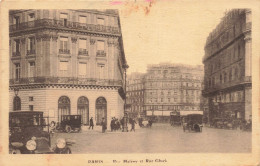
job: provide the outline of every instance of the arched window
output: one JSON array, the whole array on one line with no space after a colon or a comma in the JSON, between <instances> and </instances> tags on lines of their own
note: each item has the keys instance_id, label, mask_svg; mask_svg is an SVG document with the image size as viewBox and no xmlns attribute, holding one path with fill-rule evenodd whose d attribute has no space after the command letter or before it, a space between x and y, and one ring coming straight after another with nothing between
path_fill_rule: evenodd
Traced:
<instances>
[{"instance_id":1,"label":"arched window","mask_svg":"<svg viewBox=\"0 0 260 166\"><path fill-rule=\"evenodd\" d=\"M62 120L61 119L61 116L64 115L70 115L70 99L66 96L61 96L58 101L58 121Z\"/></svg>"},{"instance_id":2,"label":"arched window","mask_svg":"<svg viewBox=\"0 0 260 166\"><path fill-rule=\"evenodd\" d=\"M107 121L107 102L105 98L103 97L99 97L96 101L96 125L101 125L102 119L103 118L105 118L106 123Z\"/></svg>"},{"instance_id":3,"label":"arched window","mask_svg":"<svg viewBox=\"0 0 260 166\"><path fill-rule=\"evenodd\" d=\"M15 96L13 100L13 111L20 111L21 109L21 101L20 97L16 96Z\"/></svg>"},{"instance_id":4,"label":"arched window","mask_svg":"<svg viewBox=\"0 0 260 166\"><path fill-rule=\"evenodd\" d=\"M222 74L220 74L220 83L222 83Z\"/></svg>"},{"instance_id":5,"label":"arched window","mask_svg":"<svg viewBox=\"0 0 260 166\"><path fill-rule=\"evenodd\" d=\"M228 74L224 73L224 84L227 80L227 75Z\"/></svg>"},{"instance_id":6,"label":"arched window","mask_svg":"<svg viewBox=\"0 0 260 166\"><path fill-rule=\"evenodd\" d=\"M81 119L82 124L87 125L89 124L89 102L87 98L87 97L82 96L78 98L77 108L78 112L78 115L81 115L82 118Z\"/></svg>"}]
</instances>

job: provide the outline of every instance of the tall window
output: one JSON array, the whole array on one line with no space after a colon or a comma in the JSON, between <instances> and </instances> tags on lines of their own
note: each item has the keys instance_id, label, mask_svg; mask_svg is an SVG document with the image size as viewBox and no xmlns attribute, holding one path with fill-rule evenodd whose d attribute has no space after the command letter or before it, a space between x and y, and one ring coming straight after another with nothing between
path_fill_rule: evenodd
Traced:
<instances>
[{"instance_id":1,"label":"tall window","mask_svg":"<svg viewBox=\"0 0 260 166\"><path fill-rule=\"evenodd\" d=\"M87 17L85 16L79 16L79 22L83 24L86 24L87 22Z\"/></svg>"},{"instance_id":2,"label":"tall window","mask_svg":"<svg viewBox=\"0 0 260 166\"><path fill-rule=\"evenodd\" d=\"M16 28L19 28L20 21L20 17L19 16L15 16L14 19L14 23L16 26Z\"/></svg>"},{"instance_id":3,"label":"tall window","mask_svg":"<svg viewBox=\"0 0 260 166\"><path fill-rule=\"evenodd\" d=\"M66 37L60 37L60 47L59 52L62 53L69 53L68 44L68 38Z\"/></svg>"},{"instance_id":4,"label":"tall window","mask_svg":"<svg viewBox=\"0 0 260 166\"><path fill-rule=\"evenodd\" d=\"M104 18L98 18L97 20L97 24L100 25L104 25L105 21Z\"/></svg>"},{"instance_id":5,"label":"tall window","mask_svg":"<svg viewBox=\"0 0 260 166\"><path fill-rule=\"evenodd\" d=\"M87 73L87 64L85 63L79 63L79 68L78 69L79 71L78 72L80 77L86 77Z\"/></svg>"},{"instance_id":6,"label":"tall window","mask_svg":"<svg viewBox=\"0 0 260 166\"><path fill-rule=\"evenodd\" d=\"M79 42L79 55L87 54L87 43L85 39L80 39Z\"/></svg>"},{"instance_id":7,"label":"tall window","mask_svg":"<svg viewBox=\"0 0 260 166\"><path fill-rule=\"evenodd\" d=\"M63 21L63 25L66 26L67 26L68 16L69 15L65 13L61 13L60 15L60 19Z\"/></svg>"},{"instance_id":8,"label":"tall window","mask_svg":"<svg viewBox=\"0 0 260 166\"><path fill-rule=\"evenodd\" d=\"M34 13L30 13L28 16L28 21L34 21L35 17L35 14Z\"/></svg>"},{"instance_id":9,"label":"tall window","mask_svg":"<svg viewBox=\"0 0 260 166\"><path fill-rule=\"evenodd\" d=\"M97 50L100 51L104 51L105 47L105 45L104 41L97 41Z\"/></svg>"},{"instance_id":10,"label":"tall window","mask_svg":"<svg viewBox=\"0 0 260 166\"><path fill-rule=\"evenodd\" d=\"M83 96L82 96L78 98L78 103L77 107L78 111L78 114L81 115L82 118L81 119L82 124L87 125L89 124L89 102L87 98Z\"/></svg>"},{"instance_id":11,"label":"tall window","mask_svg":"<svg viewBox=\"0 0 260 166\"><path fill-rule=\"evenodd\" d=\"M18 111L21 110L21 99L17 96L15 96L13 100L13 109L14 111Z\"/></svg>"},{"instance_id":12,"label":"tall window","mask_svg":"<svg viewBox=\"0 0 260 166\"><path fill-rule=\"evenodd\" d=\"M35 38L34 37L30 37L28 40L28 43L27 48L28 46L27 50L27 54L35 54Z\"/></svg>"},{"instance_id":13,"label":"tall window","mask_svg":"<svg viewBox=\"0 0 260 166\"><path fill-rule=\"evenodd\" d=\"M15 66L15 78L17 82L20 78L20 69L21 71L20 63L16 63Z\"/></svg>"},{"instance_id":14,"label":"tall window","mask_svg":"<svg viewBox=\"0 0 260 166\"><path fill-rule=\"evenodd\" d=\"M66 61L60 61L59 64L60 76L62 76L67 77L68 71L68 62Z\"/></svg>"},{"instance_id":15,"label":"tall window","mask_svg":"<svg viewBox=\"0 0 260 166\"><path fill-rule=\"evenodd\" d=\"M105 79L104 71L105 65L103 64L98 64L98 74L97 72L99 79Z\"/></svg>"},{"instance_id":16,"label":"tall window","mask_svg":"<svg viewBox=\"0 0 260 166\"><path fill-rule=\"evenodd\" d=\"M18 39L16 40L15 41L15 42L13 46L13 55L16 56L20 56L20 40Z\"/></svg>"},{"instance_id":17,"label":"tall window","mask_svg":"<svg viewBox=\"0 0 260 166\"><path fill-rule=\"evenodd\" d=\"M28 73L29 77L35 77L35 62L29 62L29 66L28 71L29 69Z\"/></svg>"},{"instance_id":18,"label":"tall window","mask_svg":"<svg viewBox=\"0 0 260 166\"><path fill-rule=\"evenodd\" d=\"M62 120L61 119L61 116L64 115L70 115L70 99L66 96L61 96L58 101L58 121Z\"/></svg>"}]
</instances>

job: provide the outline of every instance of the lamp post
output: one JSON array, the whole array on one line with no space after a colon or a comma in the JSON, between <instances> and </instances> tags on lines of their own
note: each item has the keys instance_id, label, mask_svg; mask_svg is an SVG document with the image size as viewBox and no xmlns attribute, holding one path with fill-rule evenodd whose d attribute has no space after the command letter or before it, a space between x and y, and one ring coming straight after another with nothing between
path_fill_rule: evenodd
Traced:
<instances>
[{"instance_id":1,"label":"lamp post","mask_svg":"<svg viewBox=\"0 0 260 166\"><path fill-rule=\"evenodd\" d=\"M127 79L126 81L127 77L127 69L130 67L126 64L123 65L125 78L124 77L125 81L124 80L125 84L124 86L125 86L124 90L125 88L125 92L124 105L124 115L123 120L124 118L123 123L124 121L123 128L123 132L128 132L128 125L127 127L128 118L126 108L126 89L127 85L126 87L127 84Z\"/></svg>"},{"instance_id":2,"label":"lamp post","mask_svg":"<svg viewBox=\"0 0 260 166\"><path fill-rule=\"evenodd\" d=\"M18 96L19 88L14 88L15 97L16 96Z\"/></svg>"}]
</instances>

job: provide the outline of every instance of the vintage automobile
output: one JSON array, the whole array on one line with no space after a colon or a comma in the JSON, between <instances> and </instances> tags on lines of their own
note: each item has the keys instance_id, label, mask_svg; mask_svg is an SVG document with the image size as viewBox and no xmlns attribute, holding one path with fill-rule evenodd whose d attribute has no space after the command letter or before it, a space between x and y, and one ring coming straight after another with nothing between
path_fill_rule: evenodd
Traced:
<instances>
[{"instance_id":1,"label":"vintage automobile","mask_svg":"<svg viewBox=\"0 0 260 166\"><path fill-rule=\"evenodd\" d=\"M56 144L56 148L51 148L51 137L49 131L48 118L43 118L43 112L37 111L18 111L14 112L10 112L9 115L9 154L40 154L57 153L61 151L64 153L72 152L69 147L70 142L65 141L65 145Z\"/></svg>"},{"instance_id":2,"label":"vintage automobile","mask_svg":"<svg viewBox=\"0 0 260 166\"><path fill-rule=\"evenodd\" d=\"M180 126L181 124L181 118L180 114L176 114L172 113L170 115L170 122L171 126Z\"/></svg>"},{"instance_id":3,"label":"vintage automobile","mask_svg":"<svg viewBox=\"0 0 260 166\"><path fill-rule=\"evenodd\" d=\"M69 133L73 131L75 131L80 132L81 130L81 115L62 115L61 118L61 122L57 124L56 129L60 131L63 131Z\"/></svg>"},{"instance_id":4,"label":"vintage automobile","mask_svg":"<svg viewBox=\"0 0 260 166\"><path fill-rule=\"evenodd\" d=\"M184 116L182 116L183 120L182 119L183 130L184 132L187 131L202 132L202 126L203 128L202 121L203 115L199 114L188 114Z\"/></svg>"}]
</instances>

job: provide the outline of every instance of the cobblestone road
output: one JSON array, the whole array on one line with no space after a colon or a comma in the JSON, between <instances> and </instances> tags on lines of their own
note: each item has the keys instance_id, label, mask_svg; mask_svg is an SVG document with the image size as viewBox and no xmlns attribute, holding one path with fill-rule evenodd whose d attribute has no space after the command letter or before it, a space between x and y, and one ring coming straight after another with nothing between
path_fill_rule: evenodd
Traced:
<instances>
[{"instance_id":1,"label":"cobblestone road","mask_svg":"<svg viewBox=\"0 0 260 166\"><path fill-rule=\"evenodd\" d=\"M182 127L173 127L168 124L153 124L152 129L146 128L136 129L136 132L111 132L101 133L101 130L84 130L80 133L55 133L52 138L52 145L58 137L69 138L74 140L77 142L72 147L72 152L75 153L189 153L203 152L224 153L244 153L251 152L251 132L246 132L238 130L231 130L217 129L204 127L202 133L193 133L183 132Z\"/></svg>"}]
</instances>

